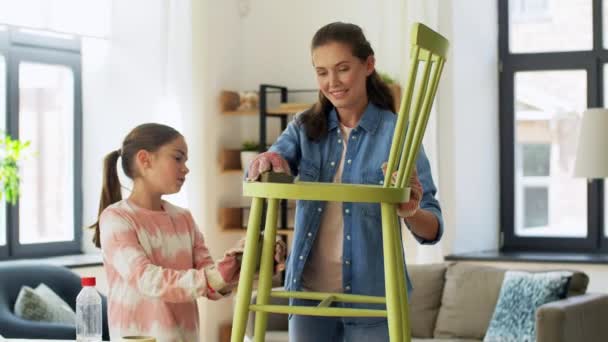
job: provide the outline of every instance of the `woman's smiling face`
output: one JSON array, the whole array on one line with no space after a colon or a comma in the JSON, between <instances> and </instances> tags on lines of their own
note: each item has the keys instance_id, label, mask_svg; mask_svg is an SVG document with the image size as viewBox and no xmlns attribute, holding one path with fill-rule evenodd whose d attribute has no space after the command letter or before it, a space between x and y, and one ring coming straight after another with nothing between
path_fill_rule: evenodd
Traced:
<instances>
[{"instance_id":1,"label":"woman's smiling face","mask_svg":"<svg viewBox=\"0 0 608 342\"><path fill-rule=\"evenodd\" d=\"M334 41L317 47L313 49L312 54L313 65L315 69L317 81L320 90L324 95L338 110L342 108L353 110L366 107L368 100L366 86L366 79L374 71L374 59L372 55L363 61L352 54L351 48L346 44Z\"/></svg>"}]
</instances>

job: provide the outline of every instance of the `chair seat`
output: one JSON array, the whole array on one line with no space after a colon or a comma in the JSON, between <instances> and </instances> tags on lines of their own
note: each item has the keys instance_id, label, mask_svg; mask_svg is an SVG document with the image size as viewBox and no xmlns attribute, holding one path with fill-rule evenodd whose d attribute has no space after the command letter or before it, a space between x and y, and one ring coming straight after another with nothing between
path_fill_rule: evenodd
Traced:
<instances>
[{"instance_id":1,"label":"chair seat","mask_svg":"<svg viewBox=\"0 0 608 342\"><path fill-rule=\"evenodd\" d=\"M307 182L297 182L292 184L276 183L248 182L243 182L243 195L250 197L267 198L326 201L347 202L390 203L400 203L409 201L410 188L386 188L381 185L357 184L329 183Z\"/></svg>"}]
</instances>

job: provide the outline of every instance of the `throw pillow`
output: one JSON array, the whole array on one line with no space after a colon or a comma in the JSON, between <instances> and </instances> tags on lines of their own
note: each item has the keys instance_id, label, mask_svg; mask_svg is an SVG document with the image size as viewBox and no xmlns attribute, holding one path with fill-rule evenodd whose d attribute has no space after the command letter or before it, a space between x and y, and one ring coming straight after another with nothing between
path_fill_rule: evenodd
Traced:
<instances>
[{"instance_id":1,"label":"throw pillow","mask_svg":"<svg viewBox=\"0 0 608 342\"><path fill-rule=\"evenodd\" d=\"M59 323L75 325L75 314L71 307L52 290L44 284L40 284L36 289L26 286L22 286L15 303L14 310L15 314L20 317L27 320Z\"/></svg>"},{"instance_id":2,"label":"throw pillow","mask_svg":"<svg viewBox=\"0 0 608 342\"><path fill-rule=\"evenodd\" d=\"M554 272L534 273L515 271L506 271L497 303L483 342L535 342L535 313L538 307L546 303L564 298L566 294L568 282L573 273L569 272Z\"/></svg>"}]
</instances>

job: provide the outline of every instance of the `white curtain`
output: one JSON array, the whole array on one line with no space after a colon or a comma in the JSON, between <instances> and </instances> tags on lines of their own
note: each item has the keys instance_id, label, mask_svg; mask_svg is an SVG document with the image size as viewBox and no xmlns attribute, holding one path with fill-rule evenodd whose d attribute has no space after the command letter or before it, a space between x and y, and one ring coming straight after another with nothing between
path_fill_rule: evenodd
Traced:
<instances>
[{"instance_id":1,"label":"white curtain","mask_svg":"<svg viewBox=\"0 0 608 342\"><path fill-rule=\"evenodd\" d=\"M110 21L112 0L0 0L0 24L12 25L32 29L44 30L89 37L106 38L110 37Z\"/></svg>"}]
</instances>

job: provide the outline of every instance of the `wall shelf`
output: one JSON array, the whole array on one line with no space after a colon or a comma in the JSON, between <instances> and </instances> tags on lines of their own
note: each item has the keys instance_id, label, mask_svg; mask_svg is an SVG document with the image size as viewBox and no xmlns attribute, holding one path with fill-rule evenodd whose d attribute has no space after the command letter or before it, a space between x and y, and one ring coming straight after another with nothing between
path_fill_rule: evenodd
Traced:
<instances>
[{"instance_id":1,"label":"wall shelf","mask_svg":"<svg viewBox=\"0 0 608 342\"><path fill-rule=\"evenodd\" d=\"M280 115L291 115L308 109L313 105L309 103L281 103L278 107L265 110L267 114ZM239 115L247 116L256 115L260 114L260 108L255 108L253 109L240 110L228 111L222 111L221 114L230 116Z\"/></svg>"}]
</instances>

